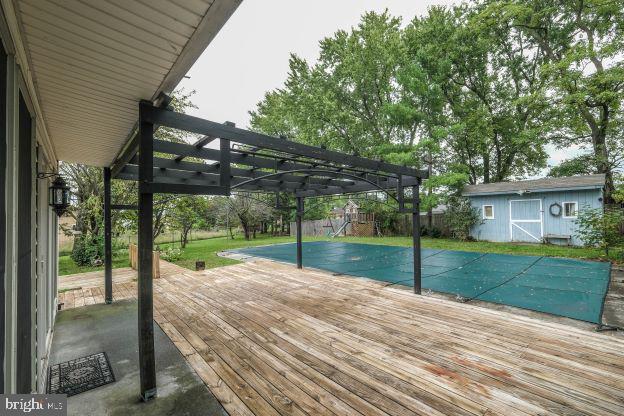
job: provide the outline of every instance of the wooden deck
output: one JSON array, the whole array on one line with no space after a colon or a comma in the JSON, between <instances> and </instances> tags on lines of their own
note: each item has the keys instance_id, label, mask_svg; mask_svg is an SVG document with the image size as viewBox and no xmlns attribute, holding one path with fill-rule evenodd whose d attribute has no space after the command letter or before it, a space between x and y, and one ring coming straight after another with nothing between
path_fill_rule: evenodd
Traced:
<instances>
[{"instance_id":1,"label":"wooden deck","mask_svg":"<svg viewBox=\"0 0 624 416\"><path fill-rule=\"evenodd\" d=\"M624 415L624 343L622 339L470 305L422 296L362 279L336 276L312 270L299 271L292 266L265 261L258 261L199 272L192 272L167 263L162 266L162 278L155 281L155 319L202 379L231 415L488 415L495 414L506 415ZM80 284L80 289L59 294L67 308L103 300L100 288L92 289ZM136 282L123 276L115 273L114 293L116 299L136 296Z\"/></svg>"}]
</instances>

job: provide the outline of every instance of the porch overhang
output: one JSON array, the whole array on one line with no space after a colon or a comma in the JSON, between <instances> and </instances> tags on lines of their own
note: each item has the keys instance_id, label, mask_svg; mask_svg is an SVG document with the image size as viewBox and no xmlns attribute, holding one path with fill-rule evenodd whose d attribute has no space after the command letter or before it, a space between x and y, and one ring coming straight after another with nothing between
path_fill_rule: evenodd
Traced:
<instances>
[{"instance_id":1,"label":"porch overhang","mask_svg":"<svg viewBox=\"0 0 624 416\"><path fill-rule=\"evenodd\" d=\"M160 1L156 2L128 2L120 0L97 2L83 2L75 0L2 0L3 11L16 48L16 52L32 101L36 105L39 121L38 129L51 146L56 159L95 166L109 166L122 150L135 128L138 117L138 101L145 100L156 102L162 93L169 95L243 0L199 0L191 2Z\"/></svg>"}]
</instances>

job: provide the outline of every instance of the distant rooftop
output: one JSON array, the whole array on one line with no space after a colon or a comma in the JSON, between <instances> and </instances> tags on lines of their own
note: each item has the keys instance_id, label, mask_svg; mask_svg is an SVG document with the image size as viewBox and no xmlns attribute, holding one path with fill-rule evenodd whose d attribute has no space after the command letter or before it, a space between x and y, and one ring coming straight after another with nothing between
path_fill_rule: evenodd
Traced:
<instances>
[{"instance_id":1,"label":"distant rooftop","mask_svg":"<svg viewBox=\"0 0 624 416\"><path fill-rule=\"evenodd\" d=\"M464 187L462 195L467 196L494 194L526 193L535 192L549 192L561 190L582 189L598 189L603 187L605 182L605 174L595 174L593 175L586 175L566 177L550 178L543 178L534 180L530 180L507 182L502 182L474 185L468 185Z\"/></svg>"}]
</instances>

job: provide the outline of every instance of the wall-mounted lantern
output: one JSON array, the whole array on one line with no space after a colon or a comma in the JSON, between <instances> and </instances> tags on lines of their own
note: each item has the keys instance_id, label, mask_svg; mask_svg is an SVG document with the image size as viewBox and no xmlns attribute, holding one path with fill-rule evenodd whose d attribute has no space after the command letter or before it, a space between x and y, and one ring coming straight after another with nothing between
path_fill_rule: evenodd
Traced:
<instances>
[{"instance_id":1,"label":"wall-mounted lantern","mask_svg":"<svg viewBox=\"0 0 624 416\"><path fill-rule=\"evenodd\" d=\"M60 175L58 175L49 188L49 205L52 207L59 217L63 214L70 204L70 187L66 183L64 179Z\"/></svg>"},{"instance_id":2,"label":"wall-mounted lantern","mask_svg":"<svg viewBox=\"0 0 624 416\"><path fill-rule=\"evenodd\" d=\"M39 173L37 178L42 179L54 176L56 177L50 186L48 192L48 203L58 215L60 217L70 205L70 188L66 183L63 177L55 173Z\"/></svg>"}]
</instances>

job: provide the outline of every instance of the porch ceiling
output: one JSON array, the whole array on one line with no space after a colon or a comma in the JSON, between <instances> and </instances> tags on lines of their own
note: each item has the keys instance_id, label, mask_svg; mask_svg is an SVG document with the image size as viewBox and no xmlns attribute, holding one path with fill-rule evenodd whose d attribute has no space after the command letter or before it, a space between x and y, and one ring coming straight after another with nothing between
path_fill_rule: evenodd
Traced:
<instances>
[{"instance_id":1,"label":"porch ceiling","mask_svg":"<svg viewBox=\"0 0 624 416\"><path fill-rule=\"evenodd\" d=\"M24 46L28 55L30 70L45 123L57 156L61 160L97 166L108 166L123 147L138 118L138 102L143 99L155 99L160 92L171 92L238 6L242 0L161 0L139 1L113 0L17 0L17 6Z\"/></svg>"}]
</instances>

